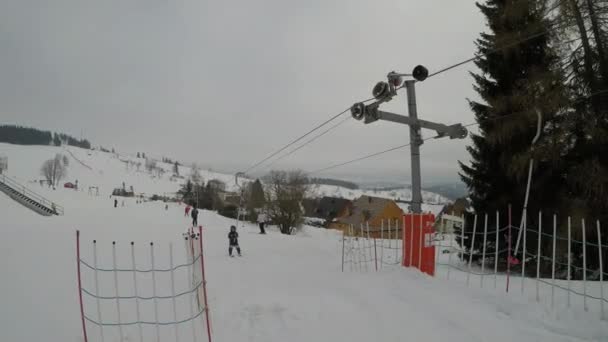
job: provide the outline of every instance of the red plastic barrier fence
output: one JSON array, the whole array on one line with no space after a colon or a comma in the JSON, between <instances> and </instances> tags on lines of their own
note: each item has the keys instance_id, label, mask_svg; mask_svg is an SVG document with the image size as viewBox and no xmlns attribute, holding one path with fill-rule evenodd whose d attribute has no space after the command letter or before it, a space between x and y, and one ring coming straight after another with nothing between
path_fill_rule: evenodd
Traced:
<instances>
[{"instance_id":1,"label":"red plastic barrier fence","mask_svg":"<svg viewBox=\"0 0 608 342\"><path fill-rule=\"evenodd\" d=\"M435 272L435 247L433 242L434 238L434 230L433 226L435 219L434 214L405 214L403 218L404 222L403 229L403 258L402 265L406 267L416 267L421 271L433 276Z\"/></svg>"}]
</instances>

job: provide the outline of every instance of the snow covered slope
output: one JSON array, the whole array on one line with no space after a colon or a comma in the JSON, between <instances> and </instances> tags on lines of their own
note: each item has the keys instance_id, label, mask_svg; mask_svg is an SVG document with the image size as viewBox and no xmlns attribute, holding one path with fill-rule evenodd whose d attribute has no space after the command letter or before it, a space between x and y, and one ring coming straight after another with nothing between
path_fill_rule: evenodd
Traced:
<instances>
[{"instance_id":1,"label":"snow covered slope","mask_svg":"<svg viewBox=\"0 0 608 342\"><path fill-rule=\"evenodd\" d=\"M340 273L340 236L332 230L306 228L296 236L283 236L271 228L268 235L259 235L252 225L239 226L240 242L244 254L243 258L228 258L226 233L233 221L203 210L198 220L203 224L212 328L215 341L332 341L442 341L458 342L481 341L607 341L608 327L595 316L580 311L575 315L555 315L524 299L481 292L428 277L418 272L397 267L378 273ZM133 240L141 247L153 240L158 247L159 266L167 267L167 246L170 241L177 247L183 244L181 234L188 223L181 206L173 205L165 212L163 203L136 204L128 201L124 207L112 208L108 201L79 194L80 198L66 199L76 210L69 211L64 217L45 218L15 206L0 197L0 213L3 237L0 241L0 267L2 274L0 285L0 341L22 342L37 341L81 341L75 260L75 229L82 230L83 258L92 260L91 240L96 239L100 253L100 264L111 265L111 241L116 240L120 250ZM106 320L116 320L114 307L111 302L102 309ZM106 341L119 341L116 328L104 328ZM138 341L136 328L125 328L126 341ZM89 341L100 341L98 328L89 324ZM128 267L131 261L126 253L119 253L118 266ZM172 327L162 327L163 341L172 341ZM95 318L93 301L87 300L84 308ZM170 307L161 307L160 317L171 317ZM100 290L108 295L113 291L110 280ZM123 304L123 320L131 319L128 307ZM125 296L132 293L132 287L124 286L120 290ZM166 281L157 291L166 293L170 290ZM179 329L181 336L188 336L189 325ZM90 288L92 275L85 274L85 285ZM150 320L152 310L143 310L143 315ZM146 253L138 249L138 258Z\"/></svg>"},{"instance_id":2,"label":"snow covered slope","mask_svg":"<svg viewBox=\"0 0 608 342\"><path fill-rule=\"evenodd\" d=\"M122 188L123 182L128 190L131 185L136 193L144 193L148 196L154 194L174 194L185 180L172 177L173 165L157 162L157 166L167 171L163 175L152 174L145 169L145 159L127 155L122 155L78 148L70 146L57 147L53 146L25 146L0 143L0 155L8 156L9 166L7 174L33 190L60 203L65 191L72 195L75 191L59 189L53 191L45 187L40 186L37 180L41 180L40 169L43 162L54 157L58 153L67 156L69 161L67 176L61 183L78 181L80 190L87 193L89 187L98 187L101 196L109 196L114 188ZM234 187L234 176L203 170L199 170L203 180L218 179L226 182L229 188ZM180 174L186 176L191 174L191 167L181 166ZM141 164L138 169L137 163Z\"/></svg>"},{"instance_id":3,"label":"snow covered slope","mask_svg":"<svg viewBox=\"0 0 608 342\"><path fill-rule=\"evenodd\" d=\"M405 188L390 190L377 190L379 191L364 189L349 189L342 187L330 185L317 185L313 187L313 193L319 197L326 196L339 197L351 199L355 199L363 195L385 198L396 200L411 200L411 189ZM422 191L423 202L435 204L445 204L451 201L450 200L438 194L426 191Z\"/></svg>"},{"instance_id":4,"label":"snow covered slope","mask_svg":"<svg viewBox=\"0 0 608 342\"><path fill-rule=\"evenodd\" d=\"M284 236L271 227L267 235L259 235L253 225L239 225L240 241L244 257L231 259L227 255L227 231L234 221L203 210L198 221L204 226L205 253L212 328L215 341L319 341L439 341L443 342L500 341L608 341L608 325L593 314L582 311L553 312L523 297L502 295L428 277L416 271L397 267L385 269L378 273L340 273L341 247L340 237L336 231L306 227L295 236ZM81 230L83 259L92 260L92 239L99 245L99 263L105 266L112 265L111 242L117 241L118 267L130 267L129 242L135 240L138 260L146 260L148 242L156 242L159 267L168 267L168 243L175 245L177 261L185 257L181 234L190 222L179 205L154 202L138 204L132 199L126 199L124 207L114 208L106 194L123 182L146 194L176 191L179 182L165 176L153 178L148 174L127 168L119 159L135 158L70 148L71 156L68 180L78 179L82 188L95 184L105 193L98 197L67 189L50 190L29 184L66 207L66 215L61 217L41 217L0 194L0 322L0 341L20 342L39 341L82 342L76 278L75 229ZM55 147L29 147L1 144L0 152L9 156L9 173L26 182L38 178L39 164L63 149ZM101 306L106 321L116 321L115 305L111 302ZM125 303L121 309L123 320L133 320L133 303ZM117 328L104 328L105 341L119 341ZM136 327L125 327L125 341L138 341ZM174 341L173 327L161 327L162 341ZM99 329L88 323L89 341L100 342ZM100 292L112 296L114 289L112 280L100 283ZM120 277L120 293L130 296L134 288ZM159 313L162 320L171 319L171 306L162 305ZM158 291L165 294L171 291L168 280L160 278ZM94 302L85 297L85 311L96 318ZM179 326L181 340L188 341L189 325ZM92 274L84 270L84 286L92 288ZM144 341L153 341L153 328L146 328ZM151 320L152 311L148 305L142 312L145 320ZM223 177L222 175L202 172L206 179ZM202 336L202 322L197 320L197 333ZM150 295L149 288L142 288L140 295ZM178 284L177 292L184 290L183 282Z\"/></svg>"},{"instance_id":5,"label":"snow covered slope","mask_svg":"<svg viewBox=\"0 0 608 342\"><path fill-rule=\"evenodd\" d=\"M41 187L33 182L42 178L40 174L40 167L45 160L52 158L58 153L68 156L70 161L67 177L62 182L78 180L80 189L86 192L89 186L96 186L100 188L100 193L107 196L115 188L122 187L123 181L128 189L132 185L136 193L155 194L159 195L173 193L178 190L180 185L184 180L171 177L174 165L157 162L157 166L163 168L166 172L162 175L152 177L149 172L145 170L145 160L132 155L123 155L83 149L70 146L57 147L53 146L25 146L0 143L0 155L8 155L9 163L8 175L16 178L24 184L29 184L34 191L39 191ZM317 197L330 196L354 199L364 195L395 199L407 200L411 199L411 190L406 188L387 191L364 190L360 189L353 190L338 186L320 185L314 185L312 194ZM201 177L205 180L218 179L226 183L227 189L233 191L237 190L234 180L234 175L223 174L206 170L200 170ZM431 192L423 191L423 201L429 203L447 203L449 199ZM187 166L180 166L180 173L183 177L191 174L191 168ZM134 165L140 163L139 169Z\"/></svg>"}]
</instances>

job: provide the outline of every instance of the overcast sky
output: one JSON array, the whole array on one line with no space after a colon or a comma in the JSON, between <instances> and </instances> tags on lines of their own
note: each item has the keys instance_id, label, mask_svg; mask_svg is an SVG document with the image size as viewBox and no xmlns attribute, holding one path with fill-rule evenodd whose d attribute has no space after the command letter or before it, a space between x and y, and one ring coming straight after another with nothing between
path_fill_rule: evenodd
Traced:
<instances>
[{"instance_id":1,"label":"overcast sky","mask_svg":"<svg viewBox=\"0 0 608 342\"><path fill-rule=\"evenodd\" d=\"M96 146L114 147L121 152L143 151L155 156L166 156L232 173L255 163L286 143L356 102L370 97L373 85L392 70L409 73L416 64L422 64L432 71L467 58L475 52L474 41L486 25L473 0L299 0L216 0L1 0L0 5L0 122L32 126L86 137ZM310 171L409 142L407 126L379 122L368 125L350 119L330 133L272 166L276 168L299 168ZM448 123L469 123L474 120L465 98L476 98L469 73L476 68L472 63L416 85L420 118ZM465 149L470 140L430 140L422 146L423 182L457 180L457 161L470 159ZM321 175L409 181L410 167L408 148L327 172ZM407 114L405 91L382 109Z\"/></svg>"}]
</instances>

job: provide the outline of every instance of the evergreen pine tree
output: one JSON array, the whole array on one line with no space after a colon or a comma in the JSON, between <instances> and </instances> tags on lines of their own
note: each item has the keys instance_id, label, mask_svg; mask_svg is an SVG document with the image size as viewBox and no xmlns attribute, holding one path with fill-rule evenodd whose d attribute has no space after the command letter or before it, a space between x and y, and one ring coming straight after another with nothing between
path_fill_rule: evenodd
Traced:
<instances>
[{"instance_id":1,"label":"evergreen pine tree","mask_svg":"<svg viewBox=\"0 0 608 342\"><path fill-rule=\"evenodd\" d=\"M605 24L608 19L608 13L605 9L608 4L605 0L567 0L559 3L559 14L555 19L568 25L562 25L559 43L561 43L565 72L570 75L567 82L571 92L571 98L574 105L565 122L564 134L570 149L565 158L568 164L567 179L570 191L569 196L573 205L569 214L593 220L597 219L604 221L608 219L608 181L608 156L605 152L608 148L608 74L608 30Z\"/></svg>"},{"instance_id":2,"label":"evergreen pine tree","mask_svg":"<svg viewBox=\"0 0 608 342\"><path fill-rule=\"evenodd\" d=\"M265 203L265 196L263 187L259 179L256 180L256 181L251 184L251 188L249 202L249 206L254 209L256 209L264 207Z\"/></svg>"},{"instance_id":3,"label":"evergreen pine tree","mask_svg":"<svg viewBox=\"0 0 608 342\"><path fill-rule=\"evenodd\" d=\"M484 4L477 5L487 19L490 33L482 33L477 43L479 57L475 63L482 72L473 75L475 83L474 87L484 102L468 101L479 125L479 134L471 134L473 144L467 148L472 160L470 165L461 164L461 177L469 189L472 206L477 214L500 212L504 224L508 205L513 204L513 224L518 227L524 199L530 157L534 157L535 163L529 208L529 212L554 208L558 205L556 200L562 188L563 181L560 170L559 145L551 143L558 125L558 114L564 100L561 77L552 69L558 60L549 46L550 36L537 34L546 30L548 24L544 18L540 1L532 0L489 0ZM542 113L543 123L541 140L531 149L531 143L537 130L537 113ZM473 221L470 217L466 222L465 231L470 233L473 228ZM536 38L513 44L536 34ZM478 232L483 223L482 215L477 227ZM464 243L469 246L472 240L470 235ZM500 249L504 248L505 241L501 239ZM527 222L535 221L531 214ZM476 246L482 245L478 239Z\"/></svg>"},{"instance_id":4,"label":"evergreen pine tree","mask_svg":"<svg viewBox=\"0 0 608 342\"><path fill-rule=\"evenodd\" d=\"M61 142L60 138L58 134L54 133L53 144L56 146L61 146Z\"/></svg>"}]
</instances>

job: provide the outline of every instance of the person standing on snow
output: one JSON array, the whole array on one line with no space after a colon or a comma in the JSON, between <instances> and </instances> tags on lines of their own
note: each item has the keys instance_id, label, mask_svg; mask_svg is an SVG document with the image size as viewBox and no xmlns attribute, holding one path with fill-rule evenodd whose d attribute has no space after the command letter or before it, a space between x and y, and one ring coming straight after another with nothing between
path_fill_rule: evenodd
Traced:
<instances>
[{"instance_id":1,"label":"person standing on snow","mask_svg":"<svg viewBox=\"0 0 608 342\"><path fill-rule=\"evenodd\" d=\"M117 208L118 202L118 201L116 198L114 201L114 207Z\"/></svg>"},{"instance_id":2,"label":"person standing on snow","mask_svg":"<svg viewBox=\"0 0 608 342\"><path fill-rule=\"evenodd\" d=\"M260 234L266 234L265 229L265 224L267 220L267 216L266 215L263 211L259 213L257 217L257 221L259 225L260 229Z\"/></svg>"},{"instance_id":3,"label":"person standing on snow","mask_svg":"<svg viewBox=\"0 0 608 342\"><path fill-rule=\"evenodd\" d=\"M192 220L192 224L195 228L198 224L198 220L197 222L198 215L198 211L196 207L192 207L191 214Z\"/></svg>"},{"instance_id":4,"label":"person standing on snow","mask_svg":"<svg viewBox=\"0 0 608 342\"><path fill-rule=\"evenodd\" d=\"M234 225L230 227L230 231L228 235L229 243L229 256L233 257L232 256L232 252L233 248L236 248L238 255L241 256L241 250L238 241L238 234L236 231L236 225L235 227Z\"/></svg>"},{"instance_id":5,"label":"person standing on snow","mask_svg":"<svg viewBox=\"0 0 608 342\"><path fill-rule=\"evenodd\" d=\"M187 217L189 214L189 210L190 212L191 206L189 205L187 205L185 209L185 216Z\"/></svg>"}]
</instances>

